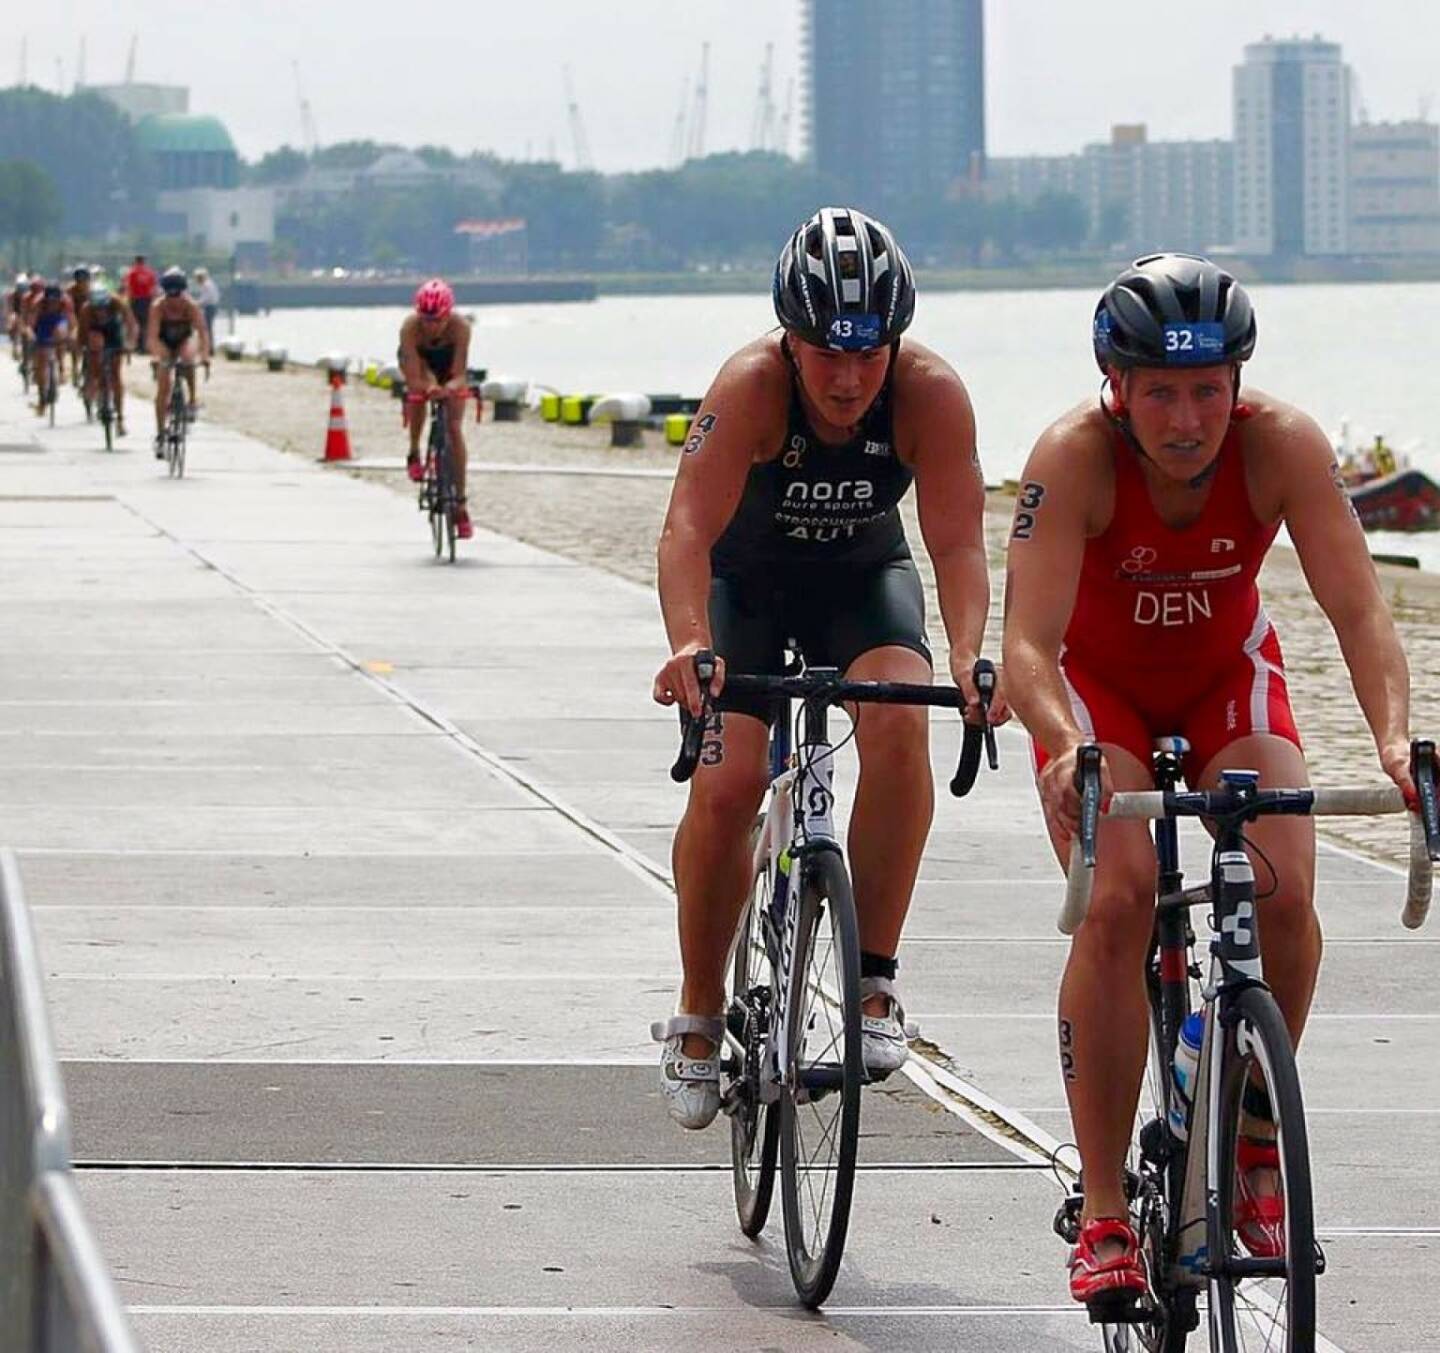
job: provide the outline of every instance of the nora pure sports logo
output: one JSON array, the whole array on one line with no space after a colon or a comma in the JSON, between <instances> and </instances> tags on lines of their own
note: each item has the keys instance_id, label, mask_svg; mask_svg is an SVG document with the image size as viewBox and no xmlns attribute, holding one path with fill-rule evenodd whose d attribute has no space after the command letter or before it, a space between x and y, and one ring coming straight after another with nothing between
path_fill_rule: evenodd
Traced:
<instances>
[{"instance_id":1,"label":"nora pure sports logo","mask_svg":"<svg viewBox=\"0 0 1440 1353\"><path fill-rule=\"evenodd\" d=\"M874 483L866 479L857 479L834 482L821 480L810 483L800 480L793 481L786 486L785 499L786 503L803 502L816 503L867 502L874 498Z\"/></svg>"}]
</instances>

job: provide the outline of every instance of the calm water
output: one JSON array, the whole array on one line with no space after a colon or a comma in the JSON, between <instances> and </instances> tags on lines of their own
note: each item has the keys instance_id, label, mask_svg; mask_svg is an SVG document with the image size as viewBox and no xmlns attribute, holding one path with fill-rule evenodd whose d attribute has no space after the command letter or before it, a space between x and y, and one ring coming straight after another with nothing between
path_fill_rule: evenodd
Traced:
<instances>
[{"instance_id":1,"label":"calm water","mask_svg":"<svg viewBox=\"0 0 1440 1353\"><path fill-rule=\"evenodd\" d=\"M1332 433L1346 420L1362 435L1380 432L1402 449L1413 442L1415 462L1440 477L1440 340L1430 328L1440 310L1440 283L1254 287L1261 339L1246 375L1252 383L1300 406ZM638 390L700 395L725 356L774 323L768 296L606 297L591 303L477 308L472 361L498 375L511 375L566 391ZM921 294L912 333L947 358L965 379L975 406L986 475L992 482L1017 475L1035 438L1060 411L1098 392L1099 377L1089 353L1090 290ZM309 360L331 351L384 359L393 355L402 309L313 309L239 318L236 334L246 339L284 343L296 359ZM1428 568L1440 568L1440 541L1433 537L1374 535L1372 547L1420 555Z\"/></svg>"}]
</instances>

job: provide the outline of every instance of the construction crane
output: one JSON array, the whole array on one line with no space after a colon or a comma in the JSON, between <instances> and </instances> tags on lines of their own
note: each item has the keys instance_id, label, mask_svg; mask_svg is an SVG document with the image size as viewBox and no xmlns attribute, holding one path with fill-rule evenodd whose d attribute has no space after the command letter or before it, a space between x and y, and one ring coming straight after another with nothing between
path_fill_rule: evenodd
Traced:
<instances>
[{"instance_id":1,"label":"construction crane","mask_svg":"<svg viewBox=\"0 0 1440 1353\"><path fill-rule=\"evenodd\" d=\"M687 158L699 159L704 157L704 150L708 93L708 73L710 45L708 41L702 43L702 50L700 74L695 96L694 112L690 128L687 152Z\"/></svg>"},{"instance_id":2,"label":"construction crane","mask_svg":"<svg viewBox=\"0 0 1440 1353\"><path fill-rule=\"evenodd\" d=\"M566 65L563 70L569 124L577 170L588 172L593 169L589 148L577 99L574 90L570 66Z\"/></svg>"},{"instance_id":3,"label":"construction crane","mask_svg":"<svg viewBox=\"0 0 1440 1353\"><path fill-rule=\"evenodd\" d=\"M79 49L75 77L75 87L77 91L84 87L86 75L86 37L82 35L79 41Z\"/></svg>"},{"instance_id":4,"label":"construction crane","mask_svg":"<svg viewBox=\"0 0 1440 1353\"><path fill-rule=\"evenodd\" d=\"M129 85L134 83L138 37L138 33L132 33L126 64L124 84Z\"/></svg>"},{"instance_id":5,"label":"construction crane","mask_svg":"<svg viewBox=\"0 0 1440 1353\"><path fill-rule=\"evenodd\" d=\"M775 109L772 96L773 42L766 42L765 56L762 64L756 102L752 118L751 139L751 149L758 151L772 150L775 133Z\"/></svg>"},{"instance_id":6,"label":"construction crane","mask_svg":"<svg viewBox=\"0 0 1440 1353\"><path fill-rule=\"evenodd\" d=\"M311 104L304 92L298 61L292 61L300 117L302 138L306 155L313 161L318 149L318 132Z\"/></svg>"},{"instance_id":7,"label":"construction crane","mask_svg":"<svg viewBox=\"0 0 1440 1353\"><path fill-rule=\"evenodd\" d=\"M682 166L685 158L686 140L686 120L689 98L689 76L682 81L682 90L673 127L670 149L669 162L676 167Z\"/></svg>"},{"instance_id":8,"label":"construction crane","mask_svg":"<svg viewBox=\"0 0 1440 1353\"><path fill-rule=\"evenodd\" d=\"M795 82L792 76L787 83L785 107L780 122L777 147L779 153L788 157L791 155L791 131L794 107Z\"/></svg>"}]
</instances>

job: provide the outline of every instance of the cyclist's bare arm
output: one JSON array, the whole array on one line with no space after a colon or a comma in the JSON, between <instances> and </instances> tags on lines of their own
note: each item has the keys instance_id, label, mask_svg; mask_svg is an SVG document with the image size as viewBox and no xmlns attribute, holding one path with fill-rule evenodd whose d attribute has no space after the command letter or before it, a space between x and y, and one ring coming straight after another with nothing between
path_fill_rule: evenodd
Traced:
<instances>
[{"instance_id":1,"label":"cyclist's bare arm","mask_svg":"<svg viewBox=\"0 0 1440 1353\"><path fill-rule=\"evenodd\" d=\"M448 387L462 390L468 387L469 380L468 375L469 347L471 339L471 324L458 316L452 316L452 330L454 334L454 357L450 380L446 383Z\"/></svg>"},{"instance_id":2,"label":"cyclist's bare arm","mask_svg":"<svg viewBox=\"0 0 1440 1353\"><path fill-rule=\"evenodd\" d=\"M1003 654L1007 695L1016 714L1050 757L1039 784L1046 813L1068 835L1078 827L1079 797L1073 786L1074 754L1085 738L1074 717L1059 665L1061 646L1074 608L1086 539L1103 531L1112 508L1113 486L1109 430L1097 425L1093 408L1080 408L1064 416L1041 435L1022 474L1008 545Z\"/></svg>"},{"instance_id":3,"label":"cyclist's bare arm","mask_svg":"<svg viewBox=\"0 0 1440 1353\"><path fill-rule=\"evenodd\" d=\"M1311 419L1284 405L1262 414L1269 424L1263 455L1254 458L1256 487L1262 494L1273 493L1314 596L1330 620L1351 675L1354 690L1373 735L1382 766L1410 798L1415 793L1409 772L1409 679L1408 664L1353 507L1341 481L1331 446L1321 429Z\"/></svg>"},{"instance_id":4,"label":"cyclist's bare arm","mask_svg":"<svg viewBox=\"0 0 1440 1353\"><path fill-rule=\"evenodd\" d=\"M703 400L682 453L657 552L660 601L673 656L655 678L654 699L665 705L680 700L694 713L699 713L700 695L690 656L712 644L707 606L711 581L710 552L734 514L752 462L783 441L788 395L788 377L773 353L773 342L759 339L732 357L721 370ZM718 693L723 666L714 687Z\"/></svg>"},{"instance_id":5,"label":"cyclist's bare arm","mask_svg":"<svg viewBox=\"0 0 1440 1353\"><path fill-rule=\"evenodd\" d=\"M400 334L400 365L407 389L417 394L426 392L436 384L429 370L420 357L417 350L418 320L413 314L403 322Z\"/></svg>"},{"instance_id":6,"label":"cyclist's bare arm","mask_svg":"<svg viewBox=\"0 0 1440 1353\"><path fill-rule=\"evenodd\" d=\"M984 536L984 484L978 457L974 414L966 388L946 361L917 344L907 343L895 379L897 418L896 435L899 453L914 471L918 514L923 539L935 569L940 610L951 650L951 673L972 706L979 710L972 672L982 644L989 606L989 579ZM997 720L1003 715L1003 704L993 711Z\"/></svg>"},{"instance_id":7,"label":"cyclist's bare arm","mask_svg":"<svg viewBox=\"0 0 1440 1353\"><path fill-rule=\"evenodd\" d=\"M157 302L151 304L147 318L145 347L147 352L154 354L158 352L161 317L161 305Z\"/></svg>"},{"instance_id":8,"label":"cyclist's bare arm","mask_svg":"<svg viewBox=\"0 0 1440 1353\"><path fill-rule=\"evenodd\" d=\"M187 296L186 301L189 313L188 317L197 338L198 361L208 364L211 358L209 345L208 328L205 322L203 312L198 304L191 298Z\"/></svg>"}]
</instances>

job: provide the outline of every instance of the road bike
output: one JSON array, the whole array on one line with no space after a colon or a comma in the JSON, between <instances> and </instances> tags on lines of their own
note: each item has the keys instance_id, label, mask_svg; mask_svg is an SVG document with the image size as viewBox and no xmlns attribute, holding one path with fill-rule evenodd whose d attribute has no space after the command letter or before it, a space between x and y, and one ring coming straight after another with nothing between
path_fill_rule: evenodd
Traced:
<instances>
[{"instance_id":1,"label":"road bike","mask_svg":"<svg viewBox=\"0 0 1440 1353\"><path fill-rule=\"evenodd\" d=\"M752 836L752 892L740 920L733 949L721 1068L721 1106L730 1119L733 1187L741 1230L753 1239L763 1231L772 1199L778 1149L787 1256L795 1290L804 1304L815 1309L827 1298L839 1269L848 1227L857 1151L861 1089L867 1078L862 1061L859 928L849 876L833 823L835 750L828 738L828 713L835 704L876 702L963 708L964 696L956 687L846 680L836 668L806 667L798 654L783 677L729 674L717 700L707 694L715 669L713 653L699 653L695 665L704 699L699 717L681 711L682 747L671 778L686 781L719 743L706 737L732 698L750 695L773 703L769 799ZM999 765L989 720L967 725L952 794L966 795L976 779L982 742L992 767ZM981 660L974 675L986 711L996 683L993 665Z\"/></svg>"},{"instance_id":2,"label":"road bike","mask_svg":"<svg viewBox=\"0 0 1440 1353\"><path fill-rule=\"evenodd\" d=\"M172 357L162 363L169 374L170 390L162 433L162 452L172 478L183 478L185 466L186 448L190 418L185 392L183 373L185 366L179 359Z\"/></svg>"},{"instance_id":3,"label":"road bike","mask_svg":"<svg viewBox=\"0 0 1440 1353\"><path fill-rule=\"evenodd\" d=\"M416 407L428 403L436 406L431 413L429 435L418 496L418 508L427 514L436 558L455 561L457 532L457 513L463 505L455 479L455 469L451 453L448 403L452 400L475 400L477 422L482 411L479 386L472 384L461 390L439 386L427 394L409 394L405 395L406 417L413 416Z\"/></svg>"},{"instance_id":4,"label":"road bike","mask_svg":"<svg viewBox=\"0 0 1440 1353\"><path fill-rule=\"evenodd\" d=\"M1090 1303L1091 1321L1101 1326L1104 1353L1180 1353L1199 1322L1202 1296L1210 1349L1218 1353L1314 1353L1317 1274L1324 1272L1324 1254L1316 1241L1307 1128L1293 1047L1281 1011L1263 978L1259 942L1260 910L1243 828L1261 816L1400 813L1407 808L1396 786L1325 789L1260 788L1255 771L1227 770L1213 791L1180 791L1181 765L1189 746L1182 737L1157 739L1153 760L1156 791L1114 793L1106 817L1153 819L1158 868L1156 921L1144 972L1150 1015L1150 1052L1136 1138L1126 1179L1131 1217L1147 1272L1149 1290L1133 1305ZM1283 1208L1280 1254L1253 1254L1240 1238L1237 1222L1237 1148L1252 1134L1272 1138ZM1411 821L1410 874L1403 923L1412 929L1422 925L1429 907L1433 863L1440 860L1435 743L1417 740L1411 746L1411 769L1421 808ZM1100 748L1091 743L1080 750L1076 781L1082 795L1081 829L1072 852L1061 930L1071 934L1084 921L1094 869L1100 801ZM1185 889L1179 862L1177 818L1202 817L1215 835L1210 883ZM1172 1071L1181 1030L1198 994L1204 1029L1191 1095L1182 1092ZM1075 1244L1083 1201L1082 1179L1056 1214L1056 1231ZM1191 912L1198 906L1210 912L1209 970L1198 964ZM1185 1124L1183 1140L1170 1125Z\"/></svg>"},{"instance_id":5,"label":"road bike","mask_svg":"<svg viewBox=\"0 0 1440 1353\"><path fill-rule=\"evenodd\" d=\"M97 357L94 353L87 353L87 359L97 372L97 386L94 399L95 414L102 425L106 450L113 451L115 426L118 416L115 394L115 363L120 360L121 352L103 348Z\"/></svg>"}]
</instances>

